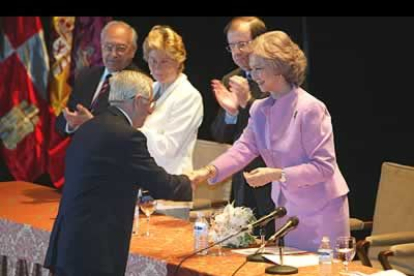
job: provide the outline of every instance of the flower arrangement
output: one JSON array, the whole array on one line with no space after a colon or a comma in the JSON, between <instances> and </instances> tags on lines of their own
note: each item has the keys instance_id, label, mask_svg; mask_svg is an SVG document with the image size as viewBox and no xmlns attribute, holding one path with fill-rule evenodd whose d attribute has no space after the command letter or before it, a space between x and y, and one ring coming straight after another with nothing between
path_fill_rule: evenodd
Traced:
<instances>
[{"instance_id":1,"label":"flower arrangement","mask_svg":"<svg viewBox=\"0 0 414 276\"><path fill-rule=\"evenodd\" d=\"M233 203L227 205L224 209L222 213L215 215L211 220L211 228L209 234L210 238L213 242L217 242L235 233L248 224L256 220L251 209L246 207L234 207ZM244 232L222 243L223 246L234 247L244 247L249 245L253 243L255 239L251 232Z\"/></svg>"}]
</instances>

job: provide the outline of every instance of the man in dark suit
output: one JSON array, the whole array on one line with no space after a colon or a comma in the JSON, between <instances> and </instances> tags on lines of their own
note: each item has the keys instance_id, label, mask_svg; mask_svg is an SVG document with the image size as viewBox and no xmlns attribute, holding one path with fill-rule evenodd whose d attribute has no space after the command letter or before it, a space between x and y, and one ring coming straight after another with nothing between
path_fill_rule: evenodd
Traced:
<instances>
[{"instance_id":1,"label":"man in dark suit","mask_svg":"<svg viewBox=\"0 0 414 276\"><path fill-rule=\"evenodd\" d=\"M55 276L124 276L129 250L135 203L136 204L138 186L149 191L154 198L161 198L186 201L192 200L192 190L189 177L182 175L170 175L162 168L158 166L148 152L146 138L137 128L142 126L148 114L152 112L152 80L147 76L137 71L123 70L112 77L109 101L111 106L104 112L83 124L76 132L67 151L65 175L66 180L57 218L53 227L44 266L54 271Z\"/></svg>"},{"instance_id":2,"label":"man in dark suit","mask_svg":"<svg viewBox=\"0 0 414 276\"><path fill-rule=\"evenodd\" d=\"M67 106L64 110L58 117L56 123L56 127L59 132L65 136L73 134L80 125L91 118L95 115L100 113L108 107L108 94L109 89L108 82L112 73L126 69L131 70L139 70L136 66L132 64L132 61L137 49L137 42L138 36L134 28L122 21L111 21L102 29L101 36L101 48L104 67L99 66L90 68L83 69L78 75L75 82L74 87L69 99Z\"/></svg>"},{"instance_id":3,"label":"man in dark suit","mask_svg":"<svg viewBox=\"0 0 414 276\"><path fill-rule=\"evenodd\" d=\"M221 107L211 127L211 132L214 139L219 142L228 143L232 143L239 138L248 122L249 116L249 109L254 100L260 98L267 97L268 93L262 93L257 84L251 79L250 75L248 45L256 36L266 32L266 27L263 21L256 17L236 17L231 20L224 30L227 36L228 45L227 50L231 53L234 63L239 67L223 77L222 81L216 80L212 80L212 87L217 100ZM235 206L245 206L252 209L256 217L261 217L276 209L271 198L271 185L265 185L259 188L253 188L248 185L241 171L233 175L232 182L232 198L235 202ZM244 170L250 171L258 167L265 167L263 160L259 157L251 162ZM266 236L269 237L275 232L274 223L268 223L266 227ZM259 234L259 229L255 229L255 234Z\"/></svg>"}]
</instances>

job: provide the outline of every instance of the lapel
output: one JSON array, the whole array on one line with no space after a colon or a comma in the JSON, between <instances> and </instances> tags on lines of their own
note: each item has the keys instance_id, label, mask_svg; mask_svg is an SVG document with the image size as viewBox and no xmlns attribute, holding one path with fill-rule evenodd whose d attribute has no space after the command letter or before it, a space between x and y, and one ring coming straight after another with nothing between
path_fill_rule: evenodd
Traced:
<instances>
[{"instance_id":1,"label":"lapel","mask_svg":"<svg viewBox=\"0 0 414 276\"><path fill-rule=\"evenodd\" d=\"M270 144L272 144L282 138L283 136L288 130L294 116L296 110L298 98L299 90L298 88L294 88L292 91L278 99L272 104L274 100L270 97L264 101L265 103L262 108L265 118L267 118L266 123L266 128L269 132Z\"/></svg>"},{"instance_id":2,"label":"lapel","mask_svg":"<svg viewBox=\"0 0 414 276\"><path fill-rule=\"evenodd\" d=\"M157 104L162 104L173 92L180 84L186 80L187 80L187 76L183 73L180 73L180 74L174 82L165 90L161 96L156 95L157 99ZM160 87L160 83L158 82L157 81L154 85L153 89L154 91L158 91Z\"/></svg>"},{"instance_id":3,"label":"lapel","mask_svg":"<svg viewBox=\"0 0 414 276\"><path fill-rule=\"evenodd\" d=\"M92 102L93 97L99 84L101 78L104 71L105 67L101 66L92 71L88 79L85 84L84 88L82 89L85 90L80 92L87 96L87 100L86 98L85 106L89 108Z\"/></svg>"}]
</instances>

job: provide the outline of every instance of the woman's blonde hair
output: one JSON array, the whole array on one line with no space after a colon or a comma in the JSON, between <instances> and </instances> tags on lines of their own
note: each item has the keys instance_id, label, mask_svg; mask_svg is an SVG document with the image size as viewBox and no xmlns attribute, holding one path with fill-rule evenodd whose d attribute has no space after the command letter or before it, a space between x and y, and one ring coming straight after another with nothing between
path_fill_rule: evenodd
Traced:
<instances>
[{"instance_id":1,"label":"woman's blonde hair","mask_svg":"<svg viewBox=\"0 0 414 276\"><path fill-rule=\"evenodd\" d=\"M151 30L145 39L143 46L143 57L146 62L148 62L149 53L153 50L160 50L165 52L173 59L179 63L179 69L181 73L184 69L184 62L186 59L186 50L181 36L174 31L171 27L167 26L159 25L155 25Z\"/></svg>"},{"instance_id":2,"label":"woman's blonde hair","mask_svg":"<svg viewBox=\"0 0 414 276\"><path fill-rule=\"evenodd\" d=\"M289 83L299 86L304 82L306 73L307 59L303 52L296 43L292 41L290 37L284 31L271 31L258 36L252 43L250 47L251 53L262 58L271 65L274 69L279 71Z\"/></svg>"}]
</instances>

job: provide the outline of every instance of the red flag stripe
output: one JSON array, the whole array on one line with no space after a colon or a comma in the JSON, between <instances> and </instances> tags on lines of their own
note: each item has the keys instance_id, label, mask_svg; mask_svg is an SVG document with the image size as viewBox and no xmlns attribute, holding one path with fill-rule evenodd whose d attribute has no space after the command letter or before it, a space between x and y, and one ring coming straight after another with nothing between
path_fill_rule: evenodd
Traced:
<instances>
[{"instance_id":1,"label":"red flag stripe","mask_svg":"<svg viewBox=\"0 0 414 276\"><path fill-rule=\"evenodd\" d=\"M40 31L42 28L41 22L39 17L4 17L3 20L3 31L7 36L13 48L17 48L32 36Z\"/></svg>"}]
</instances>

